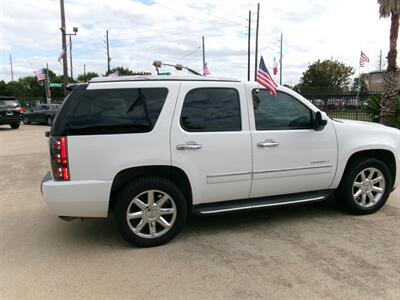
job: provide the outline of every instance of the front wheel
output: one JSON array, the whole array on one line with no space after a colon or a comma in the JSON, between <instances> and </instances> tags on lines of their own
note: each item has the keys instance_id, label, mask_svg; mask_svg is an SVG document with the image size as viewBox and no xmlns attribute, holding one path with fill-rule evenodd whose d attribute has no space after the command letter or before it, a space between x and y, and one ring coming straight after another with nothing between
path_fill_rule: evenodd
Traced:
<instances>
[{"instance_id":1,"label":"front wheel","mask_svg":"<svg viewBox=\"0 0 400 300\"><path fill-rule=\"evenodd\" d=\"M18 129L20 127L20 123L19 122L17 123L11 123L10 126L12 129Z\"/></svg>"},{"instance_id":2,"label":"front wheel","mask_svg":"<svg viewBox=\"0 0 400 300\"><path fill-rule=\"evenodd\" d=\"M124 239L133 244L140 247L148 247L160 245L169 241L178 234L183 227L185 223L187 215L187 203L182 193L177 186L167 179L166 178L145 178L139 179L129 184L119 193L114 212L115 221L120 232Z\"/></svg>"},{"instance_id":3,"label":"front wheel","mask_svg":"<svg viewBox=\"0 0 400 300\"><path fill-rule=\"evenodd\" d=\"M373 213L380 209L385 203L389 197L392 186L392 180L390 171L386 165L386 164L379 160L372 158L363 158L354 161L347 167L339 187L335 193L335 197L339 203L348 211L355 214L368 214Z\"/></svg>"}]
</instances>

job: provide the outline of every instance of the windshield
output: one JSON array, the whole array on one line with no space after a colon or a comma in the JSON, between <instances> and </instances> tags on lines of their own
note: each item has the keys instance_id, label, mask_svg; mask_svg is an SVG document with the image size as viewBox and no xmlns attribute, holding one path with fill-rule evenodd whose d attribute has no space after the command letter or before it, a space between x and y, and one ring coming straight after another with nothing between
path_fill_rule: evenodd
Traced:
<instances>
[{"instance_id":1,"label":"windshield","mask_svg":"<svg viewBox=\"0 0 400 300\"><path fill-rule=\"evenodd\" d=\"M18 102L15 100L0 100L0 107L3 108L10 108L19 106Z\"/></svg>"}]
</instances>

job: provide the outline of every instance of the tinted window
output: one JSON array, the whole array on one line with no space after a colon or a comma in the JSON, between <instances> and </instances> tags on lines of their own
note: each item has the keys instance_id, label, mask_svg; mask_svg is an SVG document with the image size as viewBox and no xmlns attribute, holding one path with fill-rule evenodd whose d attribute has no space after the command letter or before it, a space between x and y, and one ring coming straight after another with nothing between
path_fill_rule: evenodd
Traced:
<instances>
[{"instance_id":1,"label":"tinted window","mask_svg":"<svg viewBox=\"0 0 400 300\"><path fill-rule=\"evenodd\" d=\"M311 110L308 108L298 100L287 94L282 92L278 92L277 96L273 96L264 89L260 89L259 92L253 89L253 101L255 117L256 127L257 130L262 130L307 129L312 128L311 124Z\"/></svg>"},{"instance_id":2,"label":"tinted window","mask_svg":"<svg viewBox=\"0 0 400 300\"><path fill-rule=\"evenodd\" d=\"M53 127L52 135L70 135L103 134L134 133L148 132L152 130L158 118L168 93L166 88L109 89L95 90L87 90L85 85L74 89L65 101Z\"/></svg>"},{"instance_id":3,"label":"tinted window","mask_svg":"<svg viewBox=\"0 0 400 300\"><path fill-rule=\"evenodd\" d=\"M10 108L19 106L19 104L17 100L0 100L0 107L3 108Z\"/></svg>"},{"instance_id":4,"label":"tinted window","mask_svg":"<svg viewBox=\"0 0 400 300\"><path fill-rule=\"evenodd\" d=\"M216 131L241 131L240 103L237 90L228 88L200 88L189 91L184 100L181 116L181 126L187 131L195 132Z\"/></svg>"}]
</instances>

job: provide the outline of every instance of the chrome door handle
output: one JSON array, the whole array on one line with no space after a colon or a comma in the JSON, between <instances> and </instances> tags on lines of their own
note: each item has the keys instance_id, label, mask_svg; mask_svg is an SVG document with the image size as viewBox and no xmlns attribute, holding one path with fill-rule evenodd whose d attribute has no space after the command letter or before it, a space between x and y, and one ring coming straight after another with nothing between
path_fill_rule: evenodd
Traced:
<instances>
[{"instance_id":1,"label":"chrome door handle","mask_svg":"<svg viewBox=\"0 0 400 300\"><path fill-rule=\"evenodd\" d=\"M201 144L191 143L189 142L185 144L180 144L176 146L176 149L179 150L195 150L203 148Z\"/></svg>"},{"instance_id":2,"label":"chrome door handle","mask_svg":"<svg viewBox=\"0 0 400 300\"><path fill-rule=\"evenodd\" d=\"M267 140L263 142L259 142L258 141L257 146L261 148L271 147L275 147L279 146L279 143L269 139L270 140Z\"/></svg>"}]
</instances>

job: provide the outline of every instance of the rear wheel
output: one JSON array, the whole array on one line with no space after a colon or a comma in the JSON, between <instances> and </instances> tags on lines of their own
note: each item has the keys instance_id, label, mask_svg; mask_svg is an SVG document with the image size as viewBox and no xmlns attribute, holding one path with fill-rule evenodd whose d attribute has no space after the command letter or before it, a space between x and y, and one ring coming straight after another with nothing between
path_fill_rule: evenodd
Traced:
<instances>
[{"instance_id":1,"label":"rear wheel","mask_svg":"<svg viewBox=\"0 0 400 300\"><path fill-rule=\"evenodd\" d=\"M185 223L187 215L187 206L186 201L181 191L171 182L163 178L143 178L135 181L123 188L118 197L114 212L115 221L122 236L129 242L140 247L148 247L160 245L169 241L178 234L183 227Z\"/></svg>"},{"instance_id":2,"label":"rear wheel","mask_svg":"<svg viewBox=\"0 0 400 300\"><path fill-rule=\"evenodd\" d=\"M50 127L51 126L53 122L53 118L49 116L47 119L47 123Z\"/></svg>"},{"instance_id":3,"label":"rear wheel","mask_svg":"<svg viewBox=\"0 0 400 300\"><path fill-rule=\"evenodd\" d=\"M363 158L354 161L347 167L339 187L335 193L335 197L340 204L351 213L358 214L369 214L377 211L384 205L388 198L392 187L392 180L390 172L387 166L382 161L372 158Z\"/></svg>"},{"instance_id":4,"label":"rear wheel","mask_svg":"<svg viewBox=\"0 0 400 300\"><path fill-rule=\"evenodd\" d=\"M10 126L12 129L18 129L20 127L20 123L19 122L17 123L11 123Z\"/></svg>"},{"instance_id":5,"label":"rear wheel","mask_svg":"<svg viewBox=\"0 0 400 300\"><path fill-rule=\"evenodd\" d=\"M26 124L30 124L30 123L29 119L25 116L23 120L23 123Z\"/></svg>"}]
</instances>

